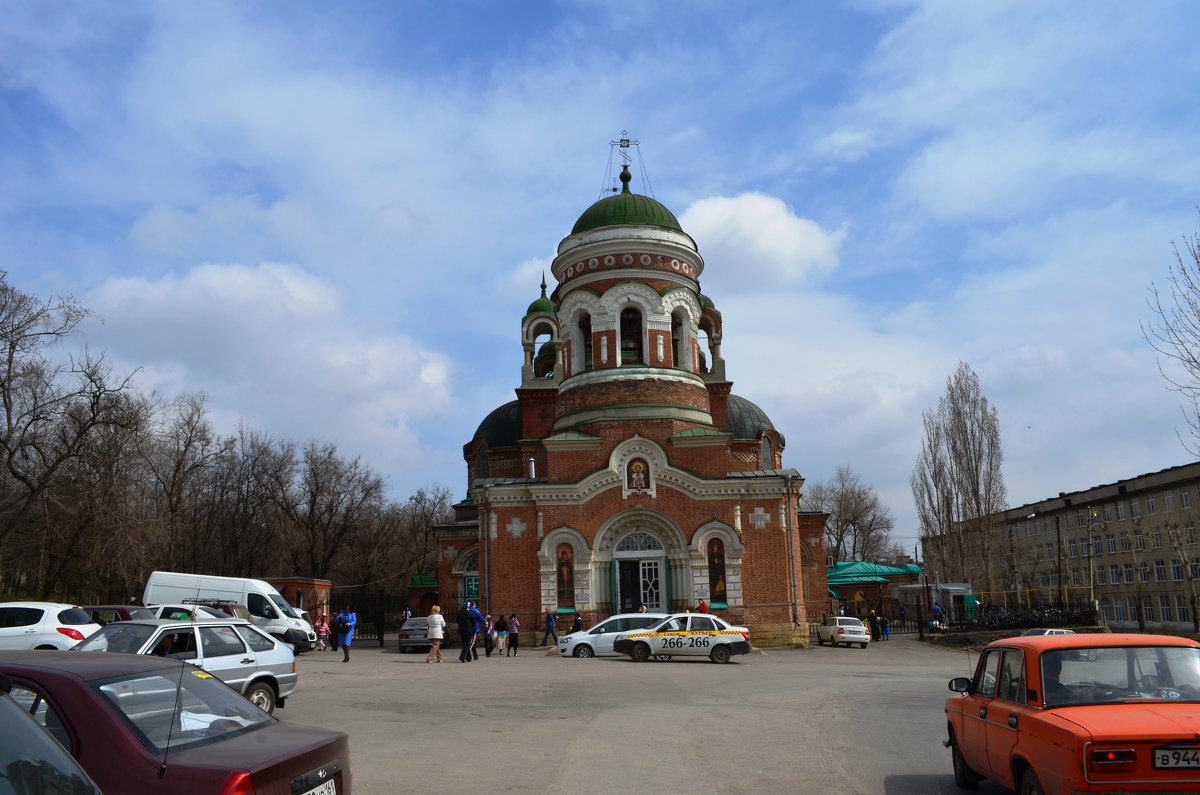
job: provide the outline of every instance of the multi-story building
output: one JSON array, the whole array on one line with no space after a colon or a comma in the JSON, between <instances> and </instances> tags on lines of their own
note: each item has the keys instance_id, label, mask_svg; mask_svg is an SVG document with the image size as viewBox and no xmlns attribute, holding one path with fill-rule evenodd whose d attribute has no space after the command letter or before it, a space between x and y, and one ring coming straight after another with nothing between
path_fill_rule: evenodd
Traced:
<instances>
[{"instance_id":1,"label":"multi-story building","mask_svg":"<svg viewBox=\"0 0 1200 795\"><path fill-rule=\"evenodd\" d=\"M993 605L1012 607L1059 606L1077 610L1092 605L1106 623L1122 626L1141 624L1194 626L1197 607L1195 593L1200 587L1200 462L1149 473L1009 509L996 516L1001 538L995 548L1003 551L991 559L992 581L1005 584L1003 589L982 597Z\"/></svg>"}]
</instances>

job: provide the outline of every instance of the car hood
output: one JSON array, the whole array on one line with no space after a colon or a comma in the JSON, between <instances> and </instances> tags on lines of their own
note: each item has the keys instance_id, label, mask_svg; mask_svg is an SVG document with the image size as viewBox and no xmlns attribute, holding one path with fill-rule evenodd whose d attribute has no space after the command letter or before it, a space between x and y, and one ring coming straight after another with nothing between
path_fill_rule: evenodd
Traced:
<instances>
[{"instance_id":1,"label":"car hood","mask_svg":"<svg viewBox=\"0 0 1200 795\"><path fill-rule=\"evenodd\" d=\"M1200 722L1200 704L1190 703L1148 702L1104 705L1089 705L1058 707L1047 711L1054 719L1073 726L1096 739L1118 737L1124 740L1149 740L1185 737L1194 738Z\"/></svg>"}]
</instances>

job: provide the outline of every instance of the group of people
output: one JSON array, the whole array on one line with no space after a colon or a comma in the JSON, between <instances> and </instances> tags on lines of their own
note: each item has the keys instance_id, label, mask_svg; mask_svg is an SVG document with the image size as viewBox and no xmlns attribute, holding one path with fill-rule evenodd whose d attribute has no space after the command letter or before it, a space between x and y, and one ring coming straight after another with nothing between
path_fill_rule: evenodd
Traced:
<instances>
[{"instance_id":1,"label":"group of people","mask_svg":"<svg viewBox=\"0 0 1200 795\"><path fill-rule=\"evenodd\" d=\"M472 601L464 601L456 616L461 647L459 662L464 663L478 660L478 640L482 636L485 656L490 658L494 653L500 656L519 657L521 622L516 613L506 617L502 614L496 617L489 614L483 614ZM430 608L427 635L431 645L425 663L442 662L441 647L445 639L446 621L438 604ZM542 641L543 648L551 637L557 645L556 618L553 610L547 610L545 616L546 628ZM579 631L582 627L582 619L576 615L571 631Z\"/></svg>"},{"instance_id":2,"label":"group of people","mask_svg":"<svg viewBox=\"0 0 1200 795\"><path fill-rule=\"evenodd\" d=\"M332 624L324 613L319 614L316 623L315 629L317 636L317 649L322 651L329 649L336 652L340 647L343 652L343 663L349 662L350 656L350 651L357 623L357 615L351 604L347 604L334 618Z\"/></svg>"},{"instance_id":3,"label":"group of people","mask_svg":"<svg viewBox=\"0 0 1200 795\"><path fill-rule=\"evenodd\" d=\"M459 662L464 663L478 660L477 640L482 634L486 657L491 657L494 652L500 655L518 657L521 624L515 613L507 619L502 615L496 618L482 614L473 602L465 601L459 610L457 617L461 647ZM429 611L427 637L430 641L430 649L425 663L442 662L441 646L445 638L446 622L439 605L433 605Z\"/></svg>"}]
</instances>

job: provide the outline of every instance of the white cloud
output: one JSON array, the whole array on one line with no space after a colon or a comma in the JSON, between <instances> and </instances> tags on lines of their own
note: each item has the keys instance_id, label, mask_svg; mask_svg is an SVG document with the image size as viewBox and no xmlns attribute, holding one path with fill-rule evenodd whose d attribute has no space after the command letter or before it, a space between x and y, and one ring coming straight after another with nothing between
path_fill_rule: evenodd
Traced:
<instances>
[{"instance_id":1,"label":"white cloud","mask_svg":"<svg viewBox=\"0 0 1200 795\"><path fill-rule=\"evenodd\" d=\"M705 289L730 293L816 281L836 268L838 261L838 250L847 232L846 226L830 233L809 219L798 217L781 199L757 193L749 193L734 197L713 197L694 202L679 218L682 227L697 240L706 262L713 260L722 264L720 268L707 268L701 278Z\"/></svg>"},{"instance_id":2,"label":"white cloud","mask_svg":"<svg viewBox=\"0 0 1200 795\"><path fill-rule=\"evenodd\" d=\"M298 443L314 438L335 443L346 455L362 455L369 464L384 472L420 471L427 463L420 425L453 411L452 365L444 356L419 347L411 338L368 326L348 315L344 294L335 285L291 265L265 264L256 267L205 264L179 277L112 278L84 298L99 320L86 330L90 345L107 351L117 370L144 369L136 382L140 391L158 390L168 397L195 390L208 393L213 414L223 432L231 432L239 423Z\"/></svg>"}]
</instances>

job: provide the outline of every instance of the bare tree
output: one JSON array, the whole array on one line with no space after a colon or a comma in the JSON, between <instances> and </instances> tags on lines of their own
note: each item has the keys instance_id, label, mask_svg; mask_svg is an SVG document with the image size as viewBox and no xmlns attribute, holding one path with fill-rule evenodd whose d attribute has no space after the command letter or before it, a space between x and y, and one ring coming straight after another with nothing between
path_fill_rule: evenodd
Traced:
<instances>
[{"instance_id":1,"label":"bare tree","mask_svg":"<svg viewBox=\"0 0 1200 795\"><path fill-rule=\"evenodd\" d=\"M996 518L1005 505L1006 491L1002 471L1003 458L997 413L983 394L978 377L966 363L960 362L954 374L947 380L946 391L936 410L923 413L924 438L911 479L912 490L927 554L940 557L932 562L952 577L973 582L984 591L994 590L991 563L998 536Z\"/></svg>"},{"instance_id":2,"label":"bare tree","mask_svg":"<svg viewBox=\"0 0 1200 795\"><path fill-rule=\"evenodd\" d=\"M1187 550L1187 538L1178 523L1173 521L1168 521L1166 526L1168 545L1176 555L1179 562L1182 566L1186 592L1188 597L1194 632L1200 632L1200 615L1198 609L1196 568L1200 568L1200 564L1194 567ZM1193 526L1189 531L1195 533Z\"/></svg>"},{"instance_id":3,"label":"bare tree","mask_svg":"<svg viewBox=\"0 0 1200 795\"><path fill-rule=\"evenodd\" d=\"M1132 529L1121 529L1117 534L1123 551L1129 552L1132 558L1133 566L1136 604L1135 611L1140 631L1145 632L1144 588L1143 584L1148 578L1148 563L1144 560L1145 544L1145 538L1139 526Z\"/></svg>"},{"instance_id":4,"label":"bare tree","mask_svg":"<svg viewBox=\"0 0 1200 795\"><path fill-rule=\"evenodd\" d=\"M339 457L335 446L310 442L304 450L301 471L293 481L286 481L278 471L272 490L286 525L293 570L313 577L328 577L338 557L354 534L383 503L383 479L358 459L346 460Z\"/></svg>"},{"instance_id":5,"label":"bare tree","mask_svg":"<svg viewBox=\"0 0 1200 795\"><path fill-rule=\"evenodd\" d=\"M1140 324L1144 338L1159 356L1159 370L1170 389L1179 393L1191 403L1191 410L1183 412L1189 429L1190 441L1180 438L1184 446L1192 455L1200 455L1200 234L1184 235L1181 252L1179 245L1171 244L1176 263L1170 268L1164 290L1152 283L1148 303L1154 319Z\"/></svg>"},{"instance_id":6,"label":"bare tree","mask_svg":"<svg viewBox=\"0 0 1200 795\"><path fill-rule=\"evenodd\" d=\"M830 482L808 482L801 503L802 510L823 512L829 514L825 527L825 544L827 552L837 562L851 560L895 560L901 551L890 535L895 526L889 510L880 500L873 488L863 483L848 465L839 466Z\"/></svg>"}]
</instances>

